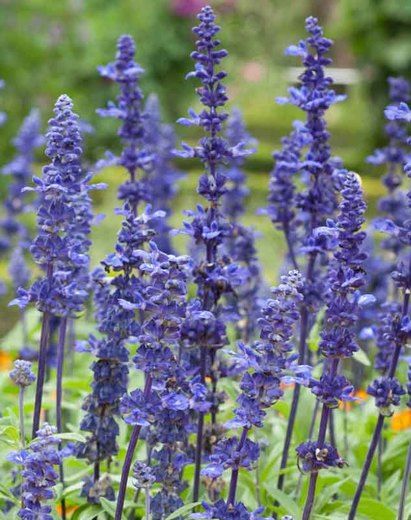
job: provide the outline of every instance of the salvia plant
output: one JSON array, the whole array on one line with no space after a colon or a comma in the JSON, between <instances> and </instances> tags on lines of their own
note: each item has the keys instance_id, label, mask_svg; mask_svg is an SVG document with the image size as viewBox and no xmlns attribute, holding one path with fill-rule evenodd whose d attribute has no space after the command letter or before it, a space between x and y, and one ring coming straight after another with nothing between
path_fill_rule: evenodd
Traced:
<instances>
[{"instance_id":1,"label":"salvia plant","mask_svg":"<svg viewBox=\"0 0 411 520\"><path fill-rule=\"evenodd\" d=\"M94 216L92 190L105 188L83 164L83 126L68 95L59 96L44 139L41 134L39 112L31 111L14 141L16 155L1 171L10 178L1 221L0 252L8 262L9 284L21 318L3 343L18 354L9 373L0 422L1 437L7 453L2 460L0 518L47 519L245 520L336 518L405 519L411 514L408 496L411 461L409 426L411 403L411 363L406 348L410 338L411 226L410 84L403 78L388 78L385 143L365 160L382 172L383 195L377 203L378 215L368 221L362 177L344 168L342 160L333 156L327 122L329 110L345 97L336 93L328 69L332 45L315 17L306 18L306 38L287 48L286 54L301 59L302 70L298 80L278 102L292 104L302 112L274 152L265 208L259 211L277 231L285 251L278 280L267 280L258 253L258 233L244 222L251 191L248 184L247 159L256 146L239 108L230 109L223 62L229 54L221 45L214 10L207 5L199 11L195 34L194 69L186 77L196 82L197 106L177 121L188 128L187 142L177 148L174 127L163 122L159 100L154 93L144 98L142 83L144 69L136 62L136 46L132 35L119 36L115 61L97 69L118 94L96 113L116 123L118 155L108 151L95 167L118 177L118 237L106 238L110 253L91 264ZM185 177L174 162L196 161L201 170L196 190L201 202L194 208L184 208L184 225L173 230L179 186ZM35 176L35 152L44 143L48 164ZM6 399L15 395L15 409ZM35 212L37 228L29 222ZM186 242L173 237L186 234Z\"/></svg>"}]
</instances>

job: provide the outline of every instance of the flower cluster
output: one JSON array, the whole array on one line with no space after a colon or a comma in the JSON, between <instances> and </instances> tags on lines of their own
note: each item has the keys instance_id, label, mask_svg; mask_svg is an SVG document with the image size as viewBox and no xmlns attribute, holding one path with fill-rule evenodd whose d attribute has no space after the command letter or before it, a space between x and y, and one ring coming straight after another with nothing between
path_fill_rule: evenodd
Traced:
<instances>
[{"instance_id":1,"label":"flower cluster","mask_svg":"<svg viewBox=\"0 0 411 520\"><path fill-rule=\"evenodd\" d=\"M31 385L35 380L35 376L31 369L32 365L31 362L23 360L16 360L14 363L14 369L9 373L10 377L15 384L20 387L26 387Z\"/></svg>"},{"instance_id":2,"label":"flower cluster","mask_svg":"<svg viewBox=\"0 0 411 520\"><path fill-rule=\"evenodd\" d=\"M214 314L215 324L222 320L221 297L232 292L234 287L240 285L244 275L230 259L219 254L219 249L231 232L231 227L225 218L220 208L220 201L226 190L227 174L222 165L226 162L249 154L242 142L232 146L220 135L227 115L223 108L227 100L226 89L222 82L226 75L224 71L218 70L221 60L227 56L227 51L219 48L220 42L216 37L221 28L215 23L215 15L211 7L207 6L200 11L198 17L200 24L192 30L198 38L196 42L196 51L192 52L191 57L196 62L194 71L189 73L187 77L196 77L202 84L196 91L204 108L199 114L189 110L189 118L179 118L179 123L188 126L200 126L206 134L195 148L183 143L183 151L176 152L179 156L187 158L198 158L204 165L205 173L200 176L197 192L209 203L207 207L197 206L197 213L191 213L192 221L185 223L185 230L203 250L204 258L199 260L194 269L194 280L198 287L197 291L199 310ZM217 388L217 381L223 370L216 352L223 345L202 343L200 347L200 355L199 372L201 383L205 384L206 374L210 376L212 383L212 403L218 403ZM203 429L203 412L199 412L195 468L194 500L198 499ZM214 405L212 411L214 425L217 409Z\"/></svg>"},{"instance_id":3,"label":"flower cluster","mask_svg":"<svg viewBox=\"0 0 411 520\"><path fill-rule=\"evenodd\" d=\"M325 468L336 467L343 467L345 463L339 454L335 447L334 447L328 443L320 443L312 441L308 441L299 445L296 450L298 459L298 465L300 470L305 473L313 473Z\"/></svg>"},{"instance_id":4,"label":"flower cluster","mask_svg":"<svg viewBox=\"0 0 411 520\"><path fill-rule=\"evenodd\" d=\"M55 468L61 463L62 455L56 448L60 441L53 435L57 432L55 428L45 423L37 433L37 437L31 444L29 448L20 452L12 453L8 459L15 463L23 467L20 471L23 480L21 490L22 506L18 513L18 517L25 520L39 518L46 520L53 520L52 508L46 503L54 497L53 487L56 485L58 478L58 473Z\"/></svg>"},{"instance_id":5,"label":"flower cluster","mask_svg":"<svg viewBox=\"0 0 411 520\"><path fill-rule=\"evenodd\" d=\"M268 201L266 212L277 229L281 230L284 234L288 247L288 252L293 265L296 269L297 263L295 245L296 247L298 226L302 224L297 220L296 203L297 196L296 191L296 186L294 177L299 173L302 168L302 151L310 142L312 137L303 123L297 121L293 124L294 128L290 135L282 139L282 146L281 150L274 152L273 157L275 163L270 175Z\"/></svg>"},{"instance_id":6,"label":"flower cluster","mask_svg":"<svg viewBox=\"0 0 411 520\"><path fill-rule=\"evenodd\" d=\"M355 337L355 326L359 303L367 299L359 300L358 291L365 283L365 275L362 265L365 260L366 256L361 247L366 235L361 229L364 222L365 203L359 177L355 173L349 172L344 175L343 187L341 191L342 199L340 206L340 213L335 223L335 227L330 222L331 230L336 232L338 247L334 255L334 260L330 266L329 273L330 295L327 305L324 329L321 334L320 351L327 358L338 358L351 357L358 348Z\"/></svg>"},{"instance_id":7,"label":"flower cluster","mask_svg":"<svg viewBox=\"0 0 411 520\"><path fill-rule=\"evenodd\" d=\"M307 441L295 448L302 471L311 471L309 491L303 514L303 519L309 519L312 509L316 485L317 473L322 468L341 466L343 462L336 449L325 442L327 428L332 408L337 407L340 401L352 400L352 392L353 388L345 377L338 374L338 366L342 359L351 357L358 349L356 338L356 324L360 302L366 303L374 299L368 295L359 296L359 290L365 283L365 274L362 266L367 256L362 250L362 244L366 235L361 229L364 219L365 205L359 177L354 172L344 172L340 180L342 199L339 206L340 211L336 221L328 223L329 228L335 233L334 237L337 243L330 265L328 275L329 290L326 299L327 305L319 348L320 352L325 358L321 380L311 380L312 391L322 404L321 417L317 441Z\"/></svg>"},{"instance_id":8,"label":"flower cluster","mask_svg":"<svg viewBox=\"0 0 411 520\"><path fill-rule=\"evenodd\" d=\"M408 137L406 121L398 119L391 120L389 116L393 112L394 108L410 101L410 84L403 78L389 78L391 106L387 116L389 120L385 127L385 132L389 142L386 147L377 150L367 159L371 164L384 165L387 171L383 178L383 182L388 194L379 200L378 208L381 213L398 227L403 226L408 214L406 193L401 188L403 181L403 168L411 158L406 146ZM389 252L393 258L397 258L405 243L391 232L381 243L381 247ZM376 221L377 229L382 227L386 221L380 217Z\"/></svg>"},{"instance_id":9,"label":"flower cluster","mask_svg":"<svg viewBox=\"0 0 411 520\"><path fill-rule=\"evenodd\" d=\"M45 272L45 276L36 281L28 291L22 288L18 291L17 303L22 307L33 301L40 310L58 316L72 315L81 310L87 296L87 280L83 279L84 267L88 265L88 252L89 243L85 238L90 226L89 208L82 204L89 188L87 184L90 178L81 167L82 143L77 116L72 110L73 106L69 97L63 94L57 101L55 107L55 117L49 121L49 130L46 136L47 140L46 155L51 159L51 163L43 169L43 178L34 177L35 189L39 197L39 204L37 213L38 233L30 248L33 258ZM77 225L80 218L82 222L81 231L77 234ZM81 278L72 274L82 272Z\"/></svg>"},{"instance_id":10,"label":"flower cluster","mask_svg":"<svg viewBox=\"0 0 411 520\"><path fill-rule=\"evenodd\" d=\"M115 418L119 411L120 398L127 392L128 356L127 341L139 335L141 328L135 316L136 310L145 308L144 292L146 288L140 278L139 267L145 265L143 248L155 234L149 226L151 219L159 217L158 213L152 214L150 208L135 218L132 211L126 205L122 227L119 233L115 253L110 254L102 263L106 271L115 273L114 277L106 278L102 269L96 270L93 275L96 315L99 325L100 339L91 334L88 343L88 348L97 359L92 364L93 377L92 392L84 401L83 409L87 412L80 425L81 429L91 434L85 444L80 443L77 447L77 456L99 465L101 461L109 459L118 452L117 437L119 433L119 427Z\"/></svg>"},{"instance_id":11,"label":"flower cluster","mask_svg":"<svg viewBox=\"0 0 411 520\"><path fill-rule=\"evenodd\" d=\"M179 495L186 486L181 481L182 470L190 460L185 453L189 428L189 413L193 406L191 399L191 390L187 385L184 372L178 360L178 354L180 338L180 328L186 312L186 282L190 267L189 257L178 257L161 252L153 242L148 252L140 251L142 262L139 268L142 282L142 293L144 316L136 339L139 345L133 360L135 369L144 373L146 383L144 390L136 389L123 396L120 403L120 409L126 423L134 426L145 427L144 434L151 454L152 470L156 482L160 484L160 491L152 498L151 507L153 519L160 520L183 505Z\"/></svg>"},{"instance_id":12,"label":"flower cluster","mask_svg":"<svg viewBox=\"0 0 411 520\"><path fill-rule=\"evenodd\" d=\"M240 354L245 371L240 384L241 393L237 400L237 407L234 412L235 416L225 425L230 428L242 428L241 438L233 437L219 441L209 458L210 464L202 471L205 476L214 479L220 477L224 470L231 469L231 481L228 502L228 508L244 507L240 504L235 505L235 496L239 468L251 468L259 456L259 445L246 437L252 427L262 428L267 409L284 395L280 383L287 374L295 374L300 381L307 375L304 367L295 366L296 356L291 353L294 326L299 316L298 307L303 297L302 292L303 284L301 276L297 271L291 271L287 276L283 276L280 285L272 290L273 298L268 299L262 310L262 316L259 320L260 331L260 339L250 347L240 344ZM228 513L213 517L224 520L232 517Z\"/></svg>"},{"instance_id":13,"label":"flower cluster","mask_svg":"<svg viewBox=\"0 0 411 520\"><path fill-rule=\"evenodd\" d=\"M388 377L380 377L372 382L367 389L367 393L375 398L375 403L382 415L387 416L391 416L393 413L393 406L398 406L402 395L405 395L405 390L396 378Z\"/></svg>"},{"instance_id":14,"label":"flower cluster","mask_svg":"<svg viewBox=\"0 0 411 520\"><path fill-rule=\"evenodd\" d=\"M257 257L255 242L256 235L253 229L242 225L239 219L246 209L244 203L249 191L245 184L246 177L243 169L245 158L241 156L228 160L227 179L227 189L223 199L223 212L230 222L231 230L229 235L224 242L224 248L229 256L242 272L242 284L236 288L236 295L226 295L231 308L238 314L239 318L236 322L237 334L239 338L247 342L255 335L257 320L259 313L259 295L262 283L261 276L261 269ZM241 113L238 109L234 109L227 121L226 138L229 145L235 147L241 143L249 149L255 142L247 132Z\"/></svg>"},{"instance_id":15,"label":"flower cluster","mask_svg":"<svg viewBox=\"0 0 411 520\"><path fill-rule=\"evenodd\" d=\"M334 104L344 99L344 96L337 95L331 87L332 79L325 74L325 67L333 61L327 56L333 42L323 36L323 31L315 17L307 17L306 22L306 29L309 34L308 38L287 48L286 54L301 57L304 68L304 72L300 75L301 86L291 87L287 98L278 98L278 103L290 103L302 109L307 115L305 130L309 135L309 148L301 166L306 176L310 176L318 182L311 182L308 192L298 195L297 207L311 216L310 231L307 243L314 240L311 234L316 226L322 223L325 217L333 214L337 206L333 177L333 165L331 159L329 142L329 135L324 117L325 112Z\"/></svg>"},{"instance_id":16,"label":"flower cluster","mask_svg":"<svg viewBox=\"0 0 411 520\"><path fill-rule=\"evenodd\" d=\"M145 119L143 115L142 103L143 95L139 86L140 78L144 71L134 59L135 55L135 44L133 38L128 35L123 35L118 39L116 60L108 65L98 67L101 76L115 82L119 85L120 91L116 103L110 102L106 108L97 111L100 116L118 119L122 122L118 133L124 144L123 150L120 157L116 158L109 153L108 161L104 161L100 164L119 164L129 172L130 178L120 186L118 196L120 200L127 201L134 210L141 200L147 201L149 196L145 191L145 184L135 177L138 169L146 173L152 166L152 157L146 146L142 145L145 132Z\"/></svg>"},{"instance_id":17,"label":"flower cluster","mask_svg":"<svg viewBox=\"0 0 411 520\"><path fill-rule=\"evenodd\" d=\"M4 202L7 216L0 223L5 235L10 242L13 236L17 235L24 245L28 247L29 241L28 229L21 223L18 216L29 211L30 207L27 203L24 188L30 185L33 174L33 168L34 154L36 149L43 144L43 138L40 133L40 128L41 124L39 112L36 110L32 110L23 123L13 143L16 149L16 154L12 161L2 168L2 173L13 178L8 187L8 194Z\"/></svg>"},{"instance_id":18,"label":"flower cluster","mask_svg":"<svg viewBox=\"0 0 411 520\"><path fill-rule=\"evenodd\" d=\"M163 124L161 120L160 108L158 98L154 95L150 95L147 99L144 112L145 120L145 132L144 141L147 148L152 157L152 170L149 175L146 190L150 197L150 200L154 210L160 210L165 212L166 216L153 221L152 224L153 228L156 232L156 242L160 250L166 253L173 253L173 249L170 238L170 228L167 222L167 218L171 213L171 203L176 194L177 188L177 181L182 177L182 173L172 164L173 152L175 145L175 138L174 131L171 125Z\"/></svg>"}]
</instances>

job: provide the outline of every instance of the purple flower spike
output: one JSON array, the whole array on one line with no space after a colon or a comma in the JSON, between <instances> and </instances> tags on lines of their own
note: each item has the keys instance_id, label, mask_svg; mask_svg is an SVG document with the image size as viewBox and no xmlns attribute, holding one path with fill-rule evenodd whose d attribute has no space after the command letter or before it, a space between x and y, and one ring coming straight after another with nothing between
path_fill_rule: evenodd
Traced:
<instances>
[{"instance_id":1,"label":"purple flower spike","mask_svg":"<svg viewBox=\"0 0 411 520\"><path fill-rule=\"evenodd\" d=\"M205 134L195 147L183 144L183 150L175 153L181 157L198 159L204 164L205 173L200 176L197 192L208 202L207 207L198 206L197 211L189 213L193 220L185 223L185 232L193 237L195 244L199 249L198 259L194 269L194 280L197 285L197 300L191 303L196 312L197 325L192 316L188 316L183 328L187 342L191 341L199 334L207 336L207 342L198 343L200 354L195 362L200 378L200 384L205 385L207 374L212 380L211 412L214 425L221 400L216 389L218 379L226 371L219 359L218 350L225 344L226 338L224 322L236 316L234 312L227 313L224 317L221 302L223 297L234 293L235 289L243 284L247 276L247 271L230 262L228 255L221 256L221 248L232 235L233 226L228 223L220 207L221 199L227 191L227 169L222 167L227 163L241 164L242 158L249 154L244 142L229 142L221 136L223 125L229 115L223 110L227 100L226 89L222 82L227 74L218 68L228 51L219 48L221 43L217 38L220 28L215 22L215 14L210 6L205 6L198 15L199 25L192 30L197 35L196 50L190 55L195 62L195 69L186 76L190 78L196 78L201 84L196 91L204 108L198 113L189 109L189 118L180 118L179 123L188 126L199 126ZM199 413L197 428L194 487L193 495L194 501L198 500L200 481L200 470L203 446L204 407ZM252 244L248 249L254 257ZM244 236L249 245L250 240Z\"/></svg>"},{"instance_id":2,"label":"purple flower spike","mask_svg":"<svg viewBox=\"0 0 411 520\"><path fill-rule=\"evenodd\" d=\"M31 385L36 379L34 374L31 369L32 365L31 362L23 360L16 360L14 363L14 369L9 373L10 377L14 383L18 386L23 387L23 388Z\"/></svg>"},{"instance_id":3,"label":"purple flower spike","mask_svg":"<svg viewBox=\"0 0 411 520\"><path fill-rule=\"evenodd\" d=\"M31 183L33 174L33 167L35 150L43 144L44 140L40 133L41 122L39 112L33 109L25 119L17 135L13 142L16 152L13 160L2 168L1 173L11 177L11 181L8 187L8 194L4 202L4 206L7 214L6 218L1 221L0 225L4 233L4 238L10 246L13 238L17 238L25 249L30 245L30 239L28 229L20 220L21 215L28 212L31 209L27 199L27 193L24 189L28 187Z\"/></svg>"},{"instance_id":4,"label":"purple flower spike","mask_svg":"<svg viewBox=\"0 0 411 520\"><path fill-rule=\"evenodd\" d=\"M141 180L136 178L136 170L149 171L152 167L153 157L144 145L145 127L145 117L143 113L142 102L143 96L140 86L140 78L144 71L135 61L135 44L133 38L128 35L123 35L118 39L116 59L113 63L98 68L101 76L117 83L120 89L120 93L117 98L116 103L110 102L107 108L96 110L101 117L110 117L120 120L121 124L118 133L124 144L123 152L119 158L110 157L109 164L118 164L122 166L129 172L130 178L120 186L118 195L120 200L127 201L134 209L140 201L148 201L149 197ZM105 166L105 162L101 160L100 165Z\"/></svg>"},{"instance_id":5,"label":"purple flower spike","mask_svg":"<svg viewBox=\"0 0 411 520\"><path fill-rule=\"evenodd\" d=\"M37 437L31 444L28 449L20 452L11 454L9 460L21 466L20 472L23 480L21 490L22 506L18 513L18 517L24 520L39 518L46 520L53 520L52 509L47 503L54 497L53 487L58 483L59 475L56 469L60 464L62 460L62 453L56 448L60 441L55 437L56 429L48 424L44 424L42 428L37 432Z\"/></svg>"},{"instance_id":6,"label":"purple flower spike","mask_svg":"<svg viewBox=\"0 0 411 520\"><path fill-rule=\"evenodd\" d=\"M393 406L398 406L402 395L405 395L406 391L405 390L396 378L391 378L381 377L374 380L371 385L367 388L367 393L375 398L375 403L382 415L387 416L391 416L394 412Z\"/></svg>"}]
</instances>

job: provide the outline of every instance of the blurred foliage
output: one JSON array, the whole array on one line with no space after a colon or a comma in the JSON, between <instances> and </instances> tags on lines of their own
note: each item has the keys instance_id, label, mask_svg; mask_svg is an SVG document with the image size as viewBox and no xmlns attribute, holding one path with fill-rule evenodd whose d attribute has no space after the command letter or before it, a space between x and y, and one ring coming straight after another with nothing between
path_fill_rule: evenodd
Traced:
<instances>
[{"instance_id":1,"label":"blurred foliage","mask_svg":"<svg viewBox=\"0 0 411 520\"><path fill-rule=\"evenodd\" d=\"M358 64L362 71L367 97L373 106L381 107L386 103L387 91L387 77L402 75L411 81L411 41L410 37L411 23L411 2L407 0L341 0L341 14L338 25L339 36L349 43L357 59ZM370 134L375 138L381 138L381 133L383 116L380 110L370 110L369 117Z\"/></svg>"},{"instance_id":2,"label":"blurred foliage","mask_svg":"<svg viewBox=\"0 0 411 520\"><path fill-rule=\"evenodd\" d=\"M97 66L113 60L117 37L123 33L131 33L137 42L137 59L146 70L142 83L144 92L158 92L166 118L171 121L184 114L189 106L197 103L194 92L195 82L183 80L192 65L189 55L193 48L194 38L191 31L195 16L181 17L172 10L173 0L64 0L49 2L45 0L0 0L1 9L0 24L0 77L6 80L6 89L0 92L0 106L8 115L8 121L0 131L0 163L5 163L12 153L10 142L22 120L33 105L41 108L44 122L50 117L54 100L64 91L73 98L77 112L95 127L95 133L87 136L86 155L92 161L102 156L105 149L118 150L119 141L116 137L116 122L98 117L94 111L116 95L116 87L101 79L96 70ZM287 86L286 67L298 65L298 61L283 54L284 47L304 36L304 18L310 14L318 15L325 28L326 34L337 42L333 52L336 66L355 65L355 59L348 49L348 43L358 60L365 81L347 88L348 100L330 111L329 119L335 154L341 156L349 168L364 172L364 158L375 146L374 135L380 131L383 107L386 102L386 77L390 74L410 75L411 43L407 35L411 20L411 2L401 0L343 0L339 2L307 0L288 2L281 0L209 0L217 10L222 28L221 39L231 55L225 64L229 72L228 85L232 103L242 108L251 131L260 143L257 154L250 159L248 166L252 170L266 173L271 167L271 150L278 148L281 136L289 132L292 120L302 115L293 107L276 106L274 98L285 93ZM191 130L178 129L184 139L196 139ZM192 166L186 162L184 168Z\"/></svg>"}]
</instances>

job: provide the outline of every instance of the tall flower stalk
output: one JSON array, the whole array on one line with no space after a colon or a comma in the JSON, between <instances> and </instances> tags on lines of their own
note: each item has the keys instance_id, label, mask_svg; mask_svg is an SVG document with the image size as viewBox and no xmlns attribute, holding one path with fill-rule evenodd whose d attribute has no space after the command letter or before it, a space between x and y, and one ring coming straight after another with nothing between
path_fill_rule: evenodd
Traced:
<instances>
[{"instance_id":1,"label":"tall flower stalk","mask_svg":"<svg viewBox=\"0 0 411 520\"><path fill-rule=\"evenodd\" d=\"M138 218L137 213L139 204L148 198L144 181L147 168L151 167L152 157L144 145L144 123L141 104L143 96L139 84L143 70L135 61L135 43L130 35L122 35L118 41L115 61L99 68L100 75L119 84L120 92L115 103L111 101L106 108L98 110L99 115L120 120L121 124L118 133L124 145L120 157L109 155L108 162L120 165L126 169L129 178L120 186L118 194L120 200L124 201L122 226L118 236L115 252L109 255L102 263L105 270L114 274L113 278L106 279L102 270L97 270L94 275L96 311L101 338L90 336L87 347L96 358L91 367L93 372L92 392L82 404L86 413L79 428L90 433L86 443L77 445L77 457L88 459L94 466L93 476L85 481L83 493L91 503L99 502L100 495L110 499L115 495L110 481L104 479L105 485L101 486L100 466L102 461L110 459L118 453L117 439L119 427L115 418L118 414L120 399L127 390L127 381L129 353L127 343L130 338L137 336L139 328L135 305L141 301L139 275L135 270L142 261L140 257L134 255L133 248L137 251L153 237L154 233L147 223L156 216L149 209ZM146 384L146 393L150 393L150 380Z\"/></svg>"},{"instance_id":2,"label":"tall flower stalk","mask_svg":"<svg viewBox=\"0 0 411 520\"><path fill-rule=\"evenodd\" d=\"M204 108L199 114L189 110L189 118L180 118L179 123L188 126L200 126L205 134L196 148L183 143L183 151L177 153L182 157L200 159L206 171L200 178L198 186L198 193L207 200L208 204L205 208L199 206L191 223L186 223L186 230L194 239L196 243L204 247L204 258L195 266L194 275L198 290L198 299L201 310L214 315L218 320L220 296L232 290L230 267L226 267L218 251L219 247L230 232L230 227L225 220L220 209L220 201L225 191L226 175L221 164L233 157L239 157L248 153L244 151L242 143L232 147L220 136L223 122L228 118L223 108L227 100L226 91L222 81L226 76L226 72L216 70L222 59L227 56L227 51L219 48L220 42L216 37L221 28L215 24L215 14L210 6L205 6L198 15L200 24L192 30L197 35L196 50L190 55L196 63L195 70L187 75L188 78L195 77L202 83L196 91ZM218 350L222 345L220 336L217 343L200 344L199 365L200 382L204 385L209 368L217 365ZM195 461L193 500L197 500L199 495L205 413L200 411L198 416ZM214 368L210 374L214 395L216 387L216 374ZM214 412L212 419L214 424L216 416ZM236 270L233 265L231 271Z\"/></svg>"},{"instance_id":3,"label":"tall flower stalk","mask_svg":"<svg viewBox=\"0 0 411 520\"><path fill-rule=\"evenodd\" d=\"M306 258L305 275L305 298L301 305L299 348L299 364L307 361L307 339L312 323L321 303L322 281L323 276L318 260L326 248L327 237L316 232L317 227L325 224L327 218L333 216L337 206L333 164L325 115L326 111L335 103L340 101L345 97L337 95L331 87L333 81L325 72L325 67L333 61L327 56L333 42L323 36L323 31L315 17L308 17L306 21L306 29L309 34L308 38L287 48L286 54L301 57L304 69L300 77L301 85L289 88L289 97L276 99L280 104L290 103L298 107L306 113L306 121L303 127L299 123L288 140L283 143L283 153L276 159L280 161L275 169L270 184L270 211L272 220L281 227L285 235L291 261L293 265L302 267L297 260L295 240L298 224L302 222L304 226L299 245ZM284 470L287 464L300 395L300 385L297 384L294 389L291 408L280 466L278 488L282 489L284 482ZM302 180L308 185L306 190L295 195L291 178L298 169L302 174ZM282 192L288 201L294 202L299 213L298 218L294 215L293 206L285 207ZM300 148L305 144L309 146L303 157ZM285 170L283 170L283 159L285 159Z\"/></svg>"},{"instance_id":4,"label":"tall flower stalk","mask_svg":"<svg viewBox=\"0 0 411 520\"><path fill-rule=\"evenodd\" d=\"M33 258L41 267L45 273L44 277L38 280L27 290L22 287L18 290L17 304L23 308L30 302L34 302L43 315L42 327L38 360L38 370L32 434L34 438L39 427L48 348L50 341L50 322L52 317L61 317L58 336L56 390L56 419L58 432L62 432L62 386L65 339L67 320L69 316L74 316L81 310L87 296L88 272L88 250L90 243L86 238L90 227L90 202L87 183L90 177L83 172L81 164L81 138L78 122L78 116L72 110L73 106L69 97L63 94L57 101L54 109L55 117L49 121L49 129L46 136L47 142L46 154L52 162L44 168L42 179L34 177L35 189L39 195L39 202L37 214L38 234L30 248ZM60 465L61 482L64 482L63 469ZM63 501L62 515L65 519L65 509Z\"/></svg>"},{"instance_id":5,"label":"tall flower stalk","mask_svg":"<svg viewBox=\"0 0 411 520\"><path fill-rule=\"evenodd\" d=\"M402 308L393 314L390 337L392 338L393 347L388 369L385 375L373 381L368 389L368 393L376 398L376 405L379 411L377 422L370 442L360 478L349 513L348 519L353 520L355 516L368 475L374 455L381 437L386 417L392 414L392 407L399 404L401 395L405 394L405 391L395 377L402 350L409 337L409 304L411 289L411 252L410 227L411 221L409 217L399 222L394 221L389 218L381 219L378 223L378 229L387 233L399 242L397 265L392 274L393 280L399 295L402 295ZM401 102L397 105L389 105L385 111L385 115L389 121L402 121L406 123L411 123L411 111L406 103ZM411 209L411 194L410 190L407 194L407 203L408 215ZM405 170L409 177L411 170L410 163L406 163Z\"/></svg>"},{"instance_id":6,"label":"tall flower stalk","mask_svg":"<svg viewBox=\"0 0 411 520\"><path fill-rule=\"evenodd\" d=\"M23 360L16 360L14 363L14 368L10 373L10 377L14 383L18 386L19 390L19 422L21 442L23 448L25 448L26 441L25 436L24 404L24 393L26 388L32 384L35 380L35 376L31 369L31 363L27 361Z\"/></svg>"},{"instance_id":7,"label":"tall flower stalk","mask_svg":"<svg viewBox=\"0 0 411 520\"><path fill-rule=\"evenodd\" d=\"M62 458L62 454L57 447L60 442L60 440L54 436L56 432L55 428L45 423L40 430L36 432L36 437L31 443L29 447L20 451L10 454L9 460L21 467L20 473L22 477L21 496L22 500L22 504L17 516L23 520L36 518L48 520L53 518L52 509L48 502L54 497L53 487L57 484L59 475L55 468L57 466L61 466Z\"/></svg>"},{"instance_id":8,"label":"tall flower stalk","mask_svg":"<svg viewBox=\"0 0 411 520\"><path fill-rule=\"evenodd\" d=\"M237 407L234 412L234 418L227 423L226 428L240 428L240 436L227 438L217 444L210 458L210 464L203 470L203 474L212 479L218 478L227 469L231 470L231 475L227 501L221 500L212 505L203 504L206 512L194 515L195 518L215 518L221 520L227 520L233 518L252 518L246 514L246 506L241 502L236 501L239 472L241 468L251 469L259 457L259 445L247 438L254 428L261 428L268 409L282 397L281 380L295 373L304 376L302 368L295 365L296 356L293 352L292 339L295 325L299 318L299 304L303 297L302 293L303 285L301 275L296 271L291 271L288 275L281 278L281 285L272 289L272 298L268 299L262 309L262 316L258 321L261 338L249 347L241 343L238 356L246 369L240 384L241 393L237 400ZM262 507L253 513L253 518L261 518Z\"/></svg>"},{"instance_id":9,"label":"tall flower stalk","mask_svg":"<svg viewBox=\"0 0 411 520\"><path fill-rule=\"evenodd\" d=\"M314 502L316 485L320 468L340 466L344 464L335 447L326 442L326 434L331 412L342 401L352 400L353 387L345 377L337 372L343 359L350 358L358 349L356 341L356 324L359 305L368 298L359 297L359 289L365 284L365 277L362 265L366 257L361 248L366 234L361 230L364 220L365 204L359 178L356 174L349 172L343 175L341 195L340 212L334 224L329 221L330 231L334 232L338 245L330 265L328 277L330 290L326 297L327 307L319 347L321 353L324 357L323 372L319 380L312 379L309 385L313 393L321 404L321 416L317 440L305 442L296 448L301 470L310 474L309 487L302 518L306 520L310 518Z\"/></svg>"},{"instance_id":10,"label":"tall flower stalk","mask_svg":"<svg viewBox=\"0 0 411 520\"><path fill-rule=\"evenodd\" d=\"M15 303L24 308L29 302L33 302L43 314L39 356L36 393L33 421L33 438L39 428L47 350L50 338L50 316L64 316L69 312L77 312L84 301L86 294L83 287L77 283L77 279L72 277L74 270L83 268L85 261L85 255L73 234L73 224L77 218L76 199L85 188L83 184L87 179L83 174L80 162L81 152L81 138L78 127L78 117L72 112L72 101L64 95L57 100L55 107L55 117L49 121L49 129L46 136L47 142L46 154L51 160L50 164L44 168L42 178L33 178L39 198L37 214L38 234L30 247L33 258L46 273L28 289L20 288ZM61 386L61 372L56 385Z\"/></svg>"}]
</instances>

